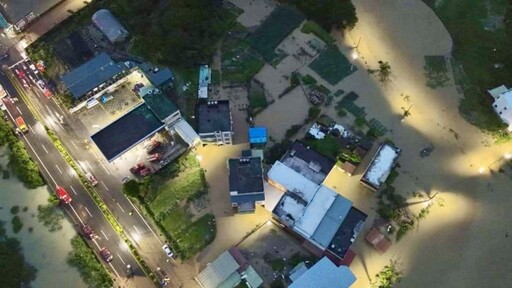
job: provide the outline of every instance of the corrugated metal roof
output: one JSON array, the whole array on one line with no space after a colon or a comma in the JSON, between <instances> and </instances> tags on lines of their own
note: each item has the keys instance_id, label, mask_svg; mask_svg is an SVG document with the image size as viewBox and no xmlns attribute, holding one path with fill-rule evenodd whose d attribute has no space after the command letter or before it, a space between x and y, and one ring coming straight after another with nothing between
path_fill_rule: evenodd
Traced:
<instances>
[{"instance_id":1,"label":"corrugated metal roof","mask_svg":"<svg viewBox=\"0 0 512 288\"><path fill-rule=\"evenodd\" d=\"M329 244L338 230L353 204L349 200L339 195L338 194L333 203L328 210L317 227L311 238L316 242L322 246L326 248Z\"/></svg>"},{"instance_id":2,"label":"corrugated metal roof","mask_svg":"<svg viewBox=\"0 0 512 288\"><path fill-rule=\"evenodd\" d=\"M115 63L107 53L101 53L84 64L62 76L62 80L75 99L80 98L88 92L97 87L101 84L111 79L116 75L124 71L125 67L120 63Z\"/></svg>"},{"instance_id":3,"label":"corrugated metal roof","mask_svg":"<svg viewBox=\"0 0 512 288\"><path fill-rule=\"evenodd\" d=\"M93 22L101 31L108 39L112 43L121 42L125 40L129 36L129 32L126 29L109 10L105 9L101 9L94 13L92 17Z\"/></svg>"},{"instance_id":4,"label":"corrugated metal roof","mask_svg":"<svg viewBox=\"0 0 512 288\"><path fill-rule=\"evenodd\" d=\"M339 288L349 288L357 279L350 269L346 266L342 266L338 267L327 258L324 257L290 285L289 288L308 288L312 287L319 288L330 288L334 287Z\"/></svg>"},{"instance_id":5,"label":"corrugated metal roof","mask_svg":"<svg viewBox=\"0 0 512 288\"><path fill-rule=\"evenodd\" d=\"M197 276L197 280L206 288L215 288L222 284L225 280L229 278L239 267L239 265L228 251L227 250L211 263Z\"/></svg>"},{"instance_id":6,"label":"corrugated metal roof","mask_svg":"<svg viewBox=\"0 0 512 288\"><path fill-rule=\"evenodd\" d=\"M263 127L252 127L254 128L249 128L249 137L250 143L256 144L261 143L266 143L267 141L267 129Z\"/></svg>"}]
</instances>

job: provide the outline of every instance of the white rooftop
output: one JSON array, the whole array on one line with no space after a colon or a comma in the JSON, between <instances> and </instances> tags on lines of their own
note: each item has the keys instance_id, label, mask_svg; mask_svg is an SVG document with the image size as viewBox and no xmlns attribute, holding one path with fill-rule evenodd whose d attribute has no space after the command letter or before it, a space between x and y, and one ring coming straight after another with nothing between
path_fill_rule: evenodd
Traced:
<instances>
[{"instance_id":1,"label":"white rooftop","mask_svg":"<svg viewBox=\"0 0 512 288\"><path fill-rule=\"evenodd\" d=\"M283 186L286 190L294 192L300 195L306 202L310 202L313 197L320 186L316 184L302 175L298 173L281 162L277 160L267 174L268 178L277 183Z\"/></svg>"},{"instance_id":2,"label":"white rooftop","mask_svg":"<svg viewBox=\"0 0 512 288\"><path fill-rule=\"evenodd\" d=\"M365 181L373 185L377 188L386 180L393 167L395 159L399 156L399 150L387 144L382 144L377 153L372 160L363 177Z\"/></svg>"},{"instance_id":3,"label":"white rooftop","mask_svg":"<svg viewBox=\"0 0 512 288\"><path fill-rule=\"evenodd\" d=\"M308 132L315 138L320 140L323 139L324 139L325 135L326 134L320 131L320 126L318 124L314 123L311 128L310 128Z\"/></svg>"},{"instance_id":4,"label":"white rooftop","mask_svg":"<svg viewBox=\"0 0 512 288\"><path fill-rule=\"evenodd\" d=\"M507 92L509 89L504 85L500 85L502 86L499 86L490 90L488 90L488 93L495 99L501 94Z\"/></svg>"},{"instance_id":5,"label":"white rooftop","mask_svg":"<svg viewBox=\"0 0 512 288\"><path fill-rule=\"evenodd\" d=\"M311 237L327 212L335 200L337 195L337 193L327 187L322 185L317 191L311 202L307 206L301 217L296 221L294 229L308 238L312 238Z\"/></svg>"},{"instance_id":6,"label":"white rooftop","mask_svg":"<svg viewBox=\"0 0 512 288\"><path fill-rule=\"evenodd\" d=\"M325 256L321 259L299 277L293 281L289 288L308 288L312 287L319 288L329 288L333 287L340 288L349 288L357 279L348 266L342 266L344 265L338 267Z\"/></svg>"}]
</instances>

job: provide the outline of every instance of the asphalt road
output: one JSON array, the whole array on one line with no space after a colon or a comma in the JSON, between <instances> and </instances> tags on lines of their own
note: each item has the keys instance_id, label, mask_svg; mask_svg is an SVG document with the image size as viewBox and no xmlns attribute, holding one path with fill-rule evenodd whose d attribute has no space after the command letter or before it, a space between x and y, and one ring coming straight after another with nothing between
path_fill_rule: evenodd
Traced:
<instances>
[{"instance_id":1,"label":"asphalt road","mask_svg":"<svg viewBox=\"0 0 512 288\"><path fill-rule=\"evenodd\" d=\"M88 132L84 125L72 115L65 111L51 98L46 97L37 82L41 80L46 81L40 77L40 73L36 74L29 67L31 63L22 62L13 66L11 70L18 89L23 89L26 99L19 98L16 106L23 106L28 110L23 100L29 101L45 124L57 134L59 138L80 166L84 172L91 172L99 182L94 188L115 216L134 245L151 270L161 272L155 272L156 275L169 275L171 287L195 286L194 277L194 271L187 267L176 263L174 259L169 259L161 248L165 240L158 235L158 231L140 212L121 191L122 185L120 177L108 170L106 160L86 148L85 140L90 138ZM19 94L16 89L6 76L2 75L0 81L9 93ZM129 167L125 167L127 176ZM23 71L21 75L15 71ZM91 211L92 216L96 214ZM101 236L101 232L96 233Z\"/></svg>"},{"instance_id":2,"label":"asphalt road","mask_svg":"<svg viewBox=\"0 0 512 288\"><path fill-rule=\"evenodd\" d=\"M88 240L89 244L97 254L102 247L107 247L114 257L111 263L102 262L112 273L119 285L133 287L151 287L152 283L146 276L123 241L117 234L96 205L80 182L75 172L67 163L56 149L46 133L42 124L37 121L3 72L0 75L0 83L12 97L17 97L19 101L13 102L4 97L4 102L8 110L9 117L13 120L21 115L29 128L29 132L21 136L26 144L28 150L34 160L38 162L49 187L53 194L56 185L63 186L74 200L69 204L62 204L62 207L72 219L77 226L77 230L80 231L79 225L85 223L91 226L99 237L94 240ZM127 268L127 264L131 266L134 277L128 278L130 272Z\"/></svg>"}]
</instances>

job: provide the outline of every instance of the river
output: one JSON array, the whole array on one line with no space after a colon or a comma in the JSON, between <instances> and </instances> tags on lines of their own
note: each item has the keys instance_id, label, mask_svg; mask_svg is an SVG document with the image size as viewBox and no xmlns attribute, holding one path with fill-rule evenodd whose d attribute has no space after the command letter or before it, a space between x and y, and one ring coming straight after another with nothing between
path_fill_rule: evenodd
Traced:
<instances>
[{"instance_id":1,"label":"river","mask_svg":"<svg viewBox=\"0 0 512 288\"><path fill-rule=\"evenodd\" d=\"M36 279L31 283L31 287L46 288L55 287L64 288L69 287L83 288L87 287L82 280L78 271L67 264L66 259L68 254L71 250L70 240L76 233L71 222L65 218L62 222L63 229L52 233L37 220L37 205L46 205L49 194L46 186L30 190L25 188L21 182L10 172L10 179L3 179L0 172L0 220L4 221L7 235L19 239L23 248L25 260L37 269ZM13 233L11 222L12 216L10 209L16 205L20 206L20 210L17 215L20 217L23 223L23 228L16 234ZM4 147L0 147L0 163L5 170L7 166L8 158L7 149ZM25 207L29 207L27 211L23 211ZM29 231L29 227L32 227L32 232Z\"/></svg>"}]
</instances>

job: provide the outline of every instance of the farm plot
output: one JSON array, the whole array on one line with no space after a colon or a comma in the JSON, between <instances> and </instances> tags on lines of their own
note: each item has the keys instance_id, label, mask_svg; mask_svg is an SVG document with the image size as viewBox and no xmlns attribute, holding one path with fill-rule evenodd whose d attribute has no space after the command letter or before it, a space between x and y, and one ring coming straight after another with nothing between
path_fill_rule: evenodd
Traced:
<instances>
[{"instance_id":1,"label":"farm plot","mask_svg":"<svg viewBox=\"0 0 512 288\"><path fill-rule=\"evenodd\" d=\"M335 85L343 79L351 74L357 70L339 50L336 45L332 45L322 52L317 59L316 59L308 66L331 85Z\"/></svg>"}]
</instances>

